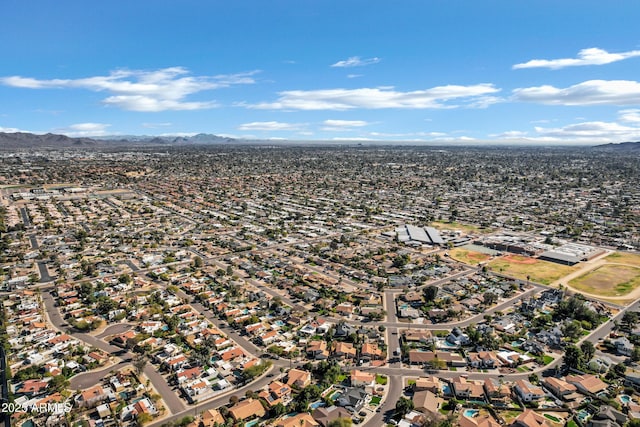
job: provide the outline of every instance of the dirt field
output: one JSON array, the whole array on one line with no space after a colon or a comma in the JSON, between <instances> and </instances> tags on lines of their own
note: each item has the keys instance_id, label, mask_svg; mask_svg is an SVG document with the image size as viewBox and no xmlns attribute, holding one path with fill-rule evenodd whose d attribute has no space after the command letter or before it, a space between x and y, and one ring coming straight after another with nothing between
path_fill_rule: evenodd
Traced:
<instances>
[{"instance_id":1,"label":"dirt field","mask_svg":"<svg viewBox=\"0 0 640 427\"><path fill-rule=\"evenodd\" d=\"M614 261L616 264L608 262L570 281L569 286L579 291L602 296L624 296L630 293L640 286L640 267L633 265L623 265L620 261L627 261L626 256L631 254L622 254L622 257L617 257L613 254L604 259L607 261ZM635 261L631 259L628 261Z\"/></svg>"},{"instance_id":2,"label":"dirt field","mask_svg":"<svg viewBox=\"0 0 640 427\"><path fill-rule=\"evenodd\" d=\"M492 271L515 277L526 281L528 275L531 281L547 285L577 270L577 267L572 267L528 257L516 255L508 255L492 261L488 265Z\"/></svg>"},{"instance_id":3,"label":"dirt field","mask_svg":"<svg viewBox=\"0 0 640 427\"><path fill-rule=\"evenodd\" d=\"M460 262L470 265L476 265L482 262L484 262L490 259L491 255L462 248L454 248L449 251L449 257Z\"/></svg>"},{"instance_id":4,"label":"dirt field","mask_svg":"<svg viewBox=\"0 0 640 427\"><path fill-rule=\"evenodd\" d=\"M618 252L614 252L605 258L605 262L610 263L630 265L636 267L640 267L640 255L629 253Z\"/></svg>"}]
</instances>

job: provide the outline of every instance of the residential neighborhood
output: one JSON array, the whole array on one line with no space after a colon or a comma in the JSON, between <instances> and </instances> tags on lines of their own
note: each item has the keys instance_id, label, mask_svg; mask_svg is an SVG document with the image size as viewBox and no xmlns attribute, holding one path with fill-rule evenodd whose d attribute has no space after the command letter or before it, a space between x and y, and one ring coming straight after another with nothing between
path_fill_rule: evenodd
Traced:
<instances>
[{"instance_id":1,"label":"residential neighborhood","mask_svg":"<svg viewBox=\"0 0 640 427\"><path fill-rule=\"evenodd\" d=\"M447 154L428 152L440 159L432 165L415 163L416 158L432 162L423 150L307 149L219 148L177 151L173 163L161 152L134 150L124 152L72 150L0 153L2 337L6 363L3 403L12 426L302 426L381 425L418 426L625 426L640 422L640 263L638 225L640 192L580 152L551 158L572 179L542 181L533 165L488 174L495 181L462 179L467 164ZM509 153L483 151L485 165L509 164ZM580 158L599 173L597 186L575 166ZM454 165L460 180L444 179L447 161ZM541 197L566 185L563 197ZM513 186L507 195L502 181Z\"/></svg>"}]
</instances>

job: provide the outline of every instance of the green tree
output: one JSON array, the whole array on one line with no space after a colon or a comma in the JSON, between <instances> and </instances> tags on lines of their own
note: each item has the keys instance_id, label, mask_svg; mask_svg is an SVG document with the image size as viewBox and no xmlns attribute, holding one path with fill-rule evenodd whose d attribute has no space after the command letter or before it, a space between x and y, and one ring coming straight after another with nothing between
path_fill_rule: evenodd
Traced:
<instances>
[{"instance_id":1,"label":"green tree","mask_svg":"<svg viewBox=\"0 0 640 427\"><path fill-rule=\"evenodd\" d=\"M438 292L438 287L437 287L433 285L429 285L423 289L423 294L426 301L427 302L432 302L436 299Z\"/></svg>"},{"instance_id":2,"label":"green tree","mask_svg":"<svg viewBox=\"0 0 640 427\"><path fill-rule=\"evenodd\" d=\"M616 364L611 367L611 371L615 376L619 377L623 377L625 374L626 370L626 366L622 363L617 363L619 364Z\"/></svg>"},{"instance_id":3,"label":"green tree","mask_svg":"<svg viewBox=\"0 0 640 427\"><path fill-rule=\"evenodd\" d=\"M589 341L585 341L580 345L580 349L582 352L585 363L588 363L593 357L595 355L596 349L593 343Z\"/></svg>"},{"instance_id":4,"label":"green tree","mask_svg":"<svg viewBox=\"0 0 640 427\"><path fill-rule=\"evenodd\" d=\"M565 353L563 357L564 362L567 367L575 369L579 368L582 362L583 355L581 349L574 345L570 345L565 349Z\"/></svg>"},{"instance_id":5,"label":"green tree","mask_svg":"<svg viewBox=\"0 0 640 427\"><path fill-rule=\"evenodd\" d=\"M560 328L564 336L565 337L571 340L577 340L580 336L582 331L582 327L580 322L574 320L574 321L567 323Z\"/></svg>"},{"instance_id":6,"label":"green tree","mask_svg":"<svg viewBox=\"0 0 640 427\"><path fill-rule=\"evenodd\" d=\"M200 256L196 256L193 261L193 266L196 268L202 268L204 264L203 260Z\"/></svg>"},{"instance_id":7,"label":"green tree","mask_svg":"<svg viewBox=\"0 0 640 427\"><path fill-rule=\"evenodd\" d=\"M398 414L402 417L403 417L412 410L414 409L414 404L412 400L404 397L400 397L395 406L395 410L396 414Z\"/></svg>"}]
</instances>

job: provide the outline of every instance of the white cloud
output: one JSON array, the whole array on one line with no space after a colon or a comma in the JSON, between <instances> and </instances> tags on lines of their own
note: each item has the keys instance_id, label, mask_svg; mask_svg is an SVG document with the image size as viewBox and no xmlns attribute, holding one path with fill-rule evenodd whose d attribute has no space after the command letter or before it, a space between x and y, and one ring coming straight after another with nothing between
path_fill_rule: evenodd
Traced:
<instances>
[{"instance_id":1,"label":"white cloud","mask_svg":"<svg viewBox=\"0 0 640 427\"><path fill-rule=\"evenodd\" d=\"M629 109L627 110L623 110L619 111L619 119L624 122L631 123L636 123L640 124L640 109Z\"/></svg>"},{"instance_id":2,"label":"white cloud","mask_svg":"<svg viewBox=\"0 0 640 427\"><path fill-rule=\"evenodd\" d=\"M171 67L152 71L134 70L119 70L113 71L106 76L98 76L76 79L60 79L40 80L28 77L14 76L0 78L0 84L19 88L42 89L77 88L99 92L107 92L112 94L103 100L104 104L118 107L127 110L135 111L154 112L169 110L195 110L216 107L215 101L184 101L188 96L204 91L211 90L243 84L251 84L255 82L253 77L258 71L236 74L209 76L190 76L188 70L183 67Z\"/></svg>"},{"instance_id":3,"label":"white cloud","mask_svg":"<svg viewBox=\"0 0 640 427\"><path fill-rule=\"evenodd\" d=\"M513 90L513 99L517 101L530 102L537 102L542 104L575 106L580 105L629 105L640 104L640 83L635 81L621 80L590 80L565 88L558 88L548 85L525 88L520 88Z\"/></svg>"},{"instance_id":4,"label":"white cloud","mask_svg":"<svg viewBox=\"0 0 640 427\"><path fill-rule=\"evenodd\" d=\"M79 123L77 124L73 124L66 128L56 129L55 132L60 133L66 135L70 137L86 137L103 136L107 135L107 128L111 126L110 124L96 123Z\"/></svg>"},{"instance_id":5,"label":"white cloud","mask_svg":"<svg viewBox=\"0 0 640 427\"><path fill-rule=\"evenodd\" d=\"M491 134L488 136L492 137L496 137L502 139L521 138L526 136L527 132L512 130L514 131L508 131L497 134Z\"/></svg>"},{"instance_id":6,"label":"white cloud","mask_svg":"<svg viewBox=\"0 0 640 427\"><path fill-rule=\"evenodd\" d=\"M362 74L349 74L348 73L347 78L354 79L352 78L357 78L362 76Z\"/></svg>"},{"instance_id":7,"label":"white cloud","mask_svg":"<svg viewBox=\"0 0 640 427\"><path fill-rule=\"evenodd\" d=\"M335 141L374 141L373 139L364 137L335 137L331 139Z\"/></svg>"},{"instance_id":8,"label":"white cloud","mask_svg":"<svg viewBox=\"0 0 640 427\"><path fill-rule=\"evenodd\" d=\"M288 123L273 121L267 121L263 122L254 122L242 124L238 126L238 130L242 130L244 131L248 130L253 131L257 130L262 131L280 131L297 130L304 126L304 124L300 124Z\"/></svg>"},{"instance_id":9,"label":"white cloud","mask_svg":"<svg viewBox=\"0 0 640 427\"><path fill-rule=\"evenodd\" d=\"M17 128L8 128L0 126L0 132L7 133L28 132Z\"/></svg>"},{"instance_id":10,"label":"white cloud","mask_svg":"<svg viewBox=\"0 0 640 427\"><path fill-rule=\"evenodd\" d=\"M390 87L350 89L298 90L280 92L278 101L248 105L249 108L262 109L307 110L346 110L358 108L371 109L399 108L404 109L434 109L455 108L460 105L447 103L452 100L459 100L467 105L482 100L486 103L491 102L499 102L498 97L488 101L486 95L501 91L492 84L485 83L470 86L452 85L434 87L430 89L406 92L397 91Z\"/></svg>"},{"instance_id":11,"label":"white cloud","mask_svg":"<svg viewBox=\"0 0 640 427\"><path fill-rule=\"evenodd\" d=\"M171 122L152 123L144 122L146 123L142 123L142 127L147 128L153 129L156 128L169 127L173 125Z\"/></svg>"},{"instance_id":12,"label":"white cloud","mask_svg":"<svg viewBox=\"0 0 640 427\"><path fill-rule=\"evenodd\" d=\"M194 136L198 134L197 132L170 132L168 133L163 133L158 135L158 136L163 137L190 137Z\"/></svg>"},{"instance_id":13,"label":"white cloud","mask_svg":"<svg viewBox=\"0 0 640 427\"><path fill-rule=\"evenodd\" d=\"M353 67L364 66L378 63L382 60L378 57L368 58L361 58L358 56L354 56L347 59L339 61L331 65L331 67L348 68Z\"/></svg>"},{"instance_id":14,"label":"white cloud","mask_svg":"<svg viewBox=\"0 0 640 427\"><path fill-rule=\"evenodd\" d=\"M323 122L324 127L321 129L327 131L343 131L366 126L370 124L366 121L356 120L338 120L328 119Z\"/></svg>"},{"instance_id":15,"label":"white cloud","mask_svg":"<svg viewBox=\"0 0 640 427\"><path fill-rule=\"evenodd\" d=\"M523 63L513 65L512 69L539 68L559 69L572 66L601 65L607 64L634 57L640 56L640 50L636 50L619 53L610 53L605 50L597 48L589 48L580 50L576 58L565 58L549 60L543 59L536 59Z\"/></svg>"},{"instance_id":16,"label":"white cloud","mask_svg":"<svg viewBox=\"0 0 640 427\"><path fill-rule=\"evenodd\" d=\"M557 128L549 128L535 127L535 131L541 136L577 140L600 141L615 141L623 139L635 139L640 138L640 127L626 126L613 122L592 121L573 124Z\"/></svg>"}]
</instances>

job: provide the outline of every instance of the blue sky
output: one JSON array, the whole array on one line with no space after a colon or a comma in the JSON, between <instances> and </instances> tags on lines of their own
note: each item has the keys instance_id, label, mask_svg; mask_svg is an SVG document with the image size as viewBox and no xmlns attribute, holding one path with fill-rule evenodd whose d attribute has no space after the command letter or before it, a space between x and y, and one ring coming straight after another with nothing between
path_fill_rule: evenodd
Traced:
<instances>
[{"instance_id":1,"label":"blue sky","mask_svg":"<svg viewBox=\"0 0 640 427\"><path fill-rule=\"evenodd\" d=\"M637 29L640 5L637 0L598 1L382 0L200 0L111 0L102 2L31 0L7 0L2 3L0 83L0 131L55 132L73 136L194 134L211 133L242 138L312 140L372 140L480 143L491 142L548 144L617 142L640 139L640 33Z\"/></svg>"}]
</instances>

